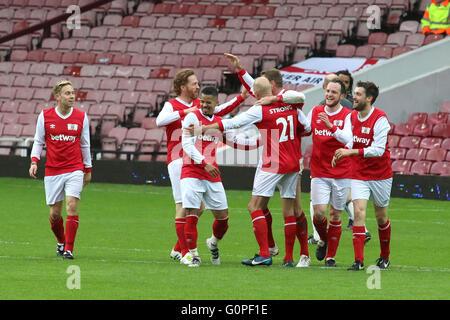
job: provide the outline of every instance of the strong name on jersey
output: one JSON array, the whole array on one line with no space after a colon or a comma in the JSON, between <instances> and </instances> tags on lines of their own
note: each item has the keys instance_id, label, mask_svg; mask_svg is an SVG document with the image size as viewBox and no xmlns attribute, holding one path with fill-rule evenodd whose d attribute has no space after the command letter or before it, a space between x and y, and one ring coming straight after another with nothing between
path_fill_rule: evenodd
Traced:
<instances>
[{"instance_id":1,"label":"strong name on jersey","mask_svg":"<svg viewBox=\"0 0 450 320\"><path fill-rule=\"evenodd\" d=\"M364 180L368 181L373 180L383 180L393 177L390 159L390 152L388 146L388 141L386 140L385 150L381 157L365 157L361 156L355 157L350 157L353 161L353 178L359 180ZM363 149L368 147L374 142L374 128L375 124L380 118L385 117L387 118L384 112L376 108L374 108L372 113L366 120L362 121L358 118L358 113L355 109L351 115L352 128L353 132L353 149Z\"/></svg>"},{"instance_id":2,"label":"strong name on jersey","mask_svg":"<svg viewBox=\"0 0 450 320\"><path fill-rule=\"evenodd\" d=\"M292 105L277 102L270 105L260 106L253 106L246 112L242 113L231 119L226 119L222 121L222 130L226 130L236 128L253 123L259 129L263 146L262 163L261 169L267 172L287 174L299 171L299 161L300 143L297 137L298 118L297 109Z\"/></svg>"},{"instance_id":3,"label":"strong name on jersey","mask_svg":"<svg viewBox=\"0 0 450 320\"><path fill-rule=\"evenodd\" d=\"M352 167L351 166L352 163L350 159L344 158L337 163L336 167L332 168L331 164L334 154L337 149L345 147L345 145L336 139L330 129L328 129L318 116L320 113L325 112L326 105L313 107L311 118L311 128L313 144L313 148L311 160L311 177L332 178L338 179L351 178ZM352 112L346 108L341 108L341 110L331 115L327 114L330 121L333 125L342 130L344 126L345 118Z\"/></svg>"},{"instance_id":4,"label":"strong name on jersey","mask_svg":"<svg viewBox=\"0 0 450 320\"><path fill-rule=\"evenodd\" d=\"M62 118L56 111L56 107L42 111L43 115L45 132L45 143L47 147L45 174L47 176L57 175L78 170L84 170L83 158L80 144L80 140L84 124L85 116L85 112L72 108L72 113L66 118Z\"/></svg>"},{"instance_id":5,"label":"strong name on jersey","mask_svg":"<svg viewBox=\"0 0 450 320\"><path fill-rule=\"evenodd\" d=\"M182 168L181 179L189 177L216 182L220 182L221 178L220 175L214 179L204 168L205 163L211 164L218 168L216 160L216 151L218 142L221 141L222 134L215 130L196 136L195 147L205 158L203 164L196 164L185 152L183 158L183 164ZM208 119L200 113L200 109L192 113L198 118L199 125L208 125L221 122L221 118L217 116L213 115L211 119Z\"/></svg>"}]
</instances>

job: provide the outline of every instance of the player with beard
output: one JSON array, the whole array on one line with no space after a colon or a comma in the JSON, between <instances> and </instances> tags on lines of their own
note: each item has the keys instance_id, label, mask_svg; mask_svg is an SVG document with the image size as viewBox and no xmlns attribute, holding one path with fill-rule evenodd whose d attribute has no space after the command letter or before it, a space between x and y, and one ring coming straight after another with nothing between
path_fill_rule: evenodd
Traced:
<instances>
[{"instance_id":1,"label":"player with beard","mask_svg":"<svg viewBox=\"0 0 450 320\"><path fill-rule=\"evenodd\" d=\"M389 256L390 250L391 227L388 217L388 208L392 183L392 172L390 158L390 152L388 148L388 134L390 127L386 114L373 106L379 93L378 87L373 82L358 82L354 92L354 110L351 114L352 137L346 147L337 149L331 163L333 167L340 165L341 161L351 159L353 163L353 174L351 182L351 191L355 217L353 229L353 241L355 261L348 270L356 271L364 269L364 244L365 236L364 229L368 199L373 199L373 203L378 229L381 253L376 265L381 269L387 269L390 264Z\"/></svg>"},{"instance_id":2,"label":"player with beard","mask_svg":"<svg viewBox=\"0 0 450 320\"><path fill-rule=\"evenodd\" d=\"M327 85L324 105L315 106L307 115L308 124L311 128L313 147L311 162L311 200L314 212L313 223L320 237L316 251L316 257L320 262L325 258L325 267L336 267L335 258L342 230L340 215L345 206L350 186L351 170L351 161L348 160L332 168L331 161L336 150L344 147L349 140L351 135L349 131L351 126L350 119L351 111L341 105L340 101L346 94L345 85L338 79L331 79ZM329 227L326 215L328 204L330 205L329 214L330 218Z\"/></svg>"},{"instance_id":3,"label":"player with beard","mask_svg":"<svg viewBox=\"0 0 450 320\"><path fill-rule=\"evenodd\" d=\"M182 140L182 145L184 152L180 186L181 190L183 207L186 213L185 237L188 249L192 256L190 267L197 267L202 263L197 248L197 241L198 237L197 226L201 206L203 201L206 209L211 211L215 219L212 228L212 236L206 240L206 244L211 253L211 262L216 265L220 264L218 243L223 237L228 229L228 208L226 195L221 181L220 172L216 160L216 150L219 142L224 142L235 148L250 150L259 146L259 141L240 138L229 134L224 136L218 131L211 131L198 136L193 136L183 133ZM213 87L205 87L200 94L201 108L188 114L183 121L183 129L193 125L206 125L220 122L222 118L215 115L214 111L218 103L218 90Z\"/></svg>"},{"instance_id":4,"label":"player with beard","mask_svg":"<svg viewBox=\"0 0 450 320\"><path fill-rule=\"evenodd\" d=\"M198 98L200 88L199 83L194 71L190 69L181 69L175 76L173 82L173 88L177 97L166 102L156 120L157 127L165 127L167 139L167 165L176 207L175 222L175 228L178 240L170 255L173 258L187 264L189 263L190 255L183 259L189 252L186 245L184 236L185 218L185 213L182 207L182 199L180 187L180 181L183 151L181 142L182 138L182 121L187 114L197 111L200 106L200 101ZM246 99L240 94L239 96L215 108L215 114L222 116L232 111Z\"/></svg>"}]
</instances>

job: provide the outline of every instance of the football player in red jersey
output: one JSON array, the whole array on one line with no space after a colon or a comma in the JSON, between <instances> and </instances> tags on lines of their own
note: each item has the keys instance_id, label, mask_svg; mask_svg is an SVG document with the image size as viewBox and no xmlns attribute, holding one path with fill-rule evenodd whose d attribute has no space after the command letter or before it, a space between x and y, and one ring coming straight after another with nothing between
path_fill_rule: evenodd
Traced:
<instances>
[{"instance_id":1,"label":"football player in red jersey","mask_svg":"<svg viewBox=\"0 0 450 320\"><path fill-rule=\"evenodd\" d=\"M211 253L211 262L216 265L220 264L218 244L225 234L228 228L228 207L226 195L221 180L220 172L216 160L216 150L219 142L223 141L235 148L241 148L247 150L258 147L258 141L245 139L230 135L224 136L218 131L214 130L198 136L191 136L187 133L182 136L182 144L184 152L180 185L183 207L186 213L185 237L187 246L192 257L189 267L197 267L202 263L197 248L197 223L203 201L207 210L211 210L215 219L213 225L212 236L206 240L206 244ZM201 108L188 114L183 120L183 128L187 128L192 125L206 125L220 122L222 118L214 114L215 109L218 104L218 90L213 87L205 87L200 94Z\"/></svg>"},{"instance_id":2,"label":"football player in red jersey","mask_svg":"<svg viewBox=\"0 0 450 320\"><path fill-rule=\"evenodd\" d=\"M75 91L71 82L64 80L57 83L52 90L58 105L52 108L43 110L38 117L34 142L31 154L32 161L29 170L29 174L32 178L36 178L40 156L45 144L47 151L44 180L47 205L50 207L50 218L51 228L57 239L57 254L65 259L73 259L73 249L79 221L78 212L78 204L83 187L91 181L91 172L92 168L90 148L89 122L86 113L73 107L75 100ZM67 221L64 229L62 214L62 206L65 195L66 203Z\"/></svg>"},{"instance_id":3,"label":"football player in red jersey","mask_svg":"<svg viewBox=\"0 0 450 320\"><path fill-rule=\"evenodd\" d=\"M165 127L167 139L167 166L172 188L173 195L176 207L175 222L175 228L178 240L170 255L174 259L179 260L183 263L188 264L191 257L187 248L184 235L185 219L185 212L182 207L182 201L180 185L183 151L181 142L182 138L182 122L185 116L190 113L198 110L200 106L200 101L198 98L200 88L199 83L194 71L191 69L181 69L175 76L173 82L173 88L177 97L166 102L156 120L157 127ZM214 113L217 115L222 116L232 111L245 100L240 94L239 96L215 108ZM183 257L188 254L185 259Z\"/></svg>"},{"instance_id":4,"label":"football player in red jersey","mask_svg":"<svg viewBox=\"0 0 450 320\"><path fill-rule=\"evenodd\" d=\"M355 257L355 261L349 270L364 270L364 259L365 223L367 203L372 198L377 222L381 252L376 265L381 269L387 269L390 264L389 256L390 251L391 226L388 217L388 208L393 177L390 159L390 152L388 146L388 134L390 130L389 122L385 113L379 109L373 106L379 93L378 87L373 82L358 82L354 91L354 109L351 115L352 137L346 147L336 150L331 165L336 166L347 157L353 161L353 172L351 184L351 192L354 205L355 218L353 230L353 242Z\"/></svg>"},{"instance_id":5,"label":"football player in red jersey","mask_svg":"<svg viewBox=\"0 0 450 320\"><path fill-rule=\"evenodd\" d=\"M260 249L258 253L252 258L241 261L244 265L255 266L272 265L272 260L269 250L266 219L263 212L277 187L280 189L285 223L285 235L286 253L283 266L294 267L293 256L293 247L296 235L296 222L294 211L299 165L299 140L296 136L298 124L306 122L306 118L298 106L304 103L304 94L297 92L292 92L277 96L273 96L269 80L263 76L255 80L253 87L256 97L259 101L247 111L238 115L231 119L226 119L220 122L203 126L199 129L191 128L191 133L198 135L212 129L217 129L224 131L241 127L250 124L255 124L259 129L263 146L262 158L256 172L251 199L248 206L252 221L254 233Z\"/></svg>"}]
</instances>

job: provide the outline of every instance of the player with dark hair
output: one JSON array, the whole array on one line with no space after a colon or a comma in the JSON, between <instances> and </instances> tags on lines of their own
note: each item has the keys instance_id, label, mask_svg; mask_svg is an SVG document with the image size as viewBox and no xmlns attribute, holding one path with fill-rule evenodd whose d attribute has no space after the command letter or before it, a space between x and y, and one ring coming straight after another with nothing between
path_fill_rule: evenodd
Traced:
<instances>
[{"instance_id":1,"label":"player with dark hair","mask_svg":"<svg viewBox=\"0 0 450 320\"><path fill-rule=\"evenodd\" d=\"M183 151L181 142L182 136L182 121L187 114L197 111L200 106L200 101L198 98L200 88L199 83L194 71L190 69L181 69L175 76L173 80L173 89L177 97L166 102L156 120L157 127L165 127L167 139L167 165L172 188L173 195L176 207L175 222L175 228L178 240L170 255L173 258L187 264L189 263L190 255L183 259L185 255L189 253L185 242L184 231L186 222L185 213L182 207L182 197L180 187L180 179L182 167L182 161ZM235 98L215 108L215 115L224 115L232 111L246 99L240 95Z\"/></svg>"},{"instance_id":2,"label":"player with dark hair","mask_svg":"<svg viewBox=\"0 0 450 320\"><path fill-rule=\"evenodd\" d=\"M44 180L46 201L50 208L50 218L51 228L57 240L57 255L67 259L73 259L73 249L79 222L78 205L83 187L91 181L91 173L92 167L90 149L89 121L86 113L74 108L75 98L75 91L71 82L64 80L57 83L53 88L53 94L57 102L57 107L43 110L39 115L37 122L33 146L31 154L32 161L29 170L29 175L36 179L38 164L44 145L47 149ZM62 206L65 195L67 217L65 229L62 214Z\"/></svg>"},{"instance_id":3,"label":"player with dark hair","mask_svg":"<svg viewBox=\"0 0 450 320\"><path fill-rule=\"evenodd\" d=\"M346 89L346 99L353 103L352 90L353 92L353 78L349 70L340 70L335 73L344 84Z\"/></svg>"},{"instance_id":4,"label":"player with dark hair","mask_svg":"<svg viewBox=\"0 0 450 320\"><path fill-rule=\"evenodd\" d=\"M216 160L216 150L218 142L223 141L235 147L241 145L246 149L257 148L259 142L235 137L230 142L217 131L211 131L198 136L192 136L183 133L182 142L184 153L180 184L183 207L186 213L185 237L188 249L192 256L192 260L188 266L197 267L202 263L197 248L197 225L200 209L203 201L207 210L211 210L215 218L211 237L206 240L206 244L211 253L211 262L216 265L220 264L218 242L222 239L228 228L228 207L226 195L221 181L220 172ZM213 114L218 102L218 90L213 87L207 87L202 90L200 97L200 109L188 114L183 121L183 129L193 125L206 125L220 122L221 118Z\"/></svg>"},{"instance_id":5,"label":"player with dark hair","mask_svg":"<svg viewBox=\"0 0 450 320\"><path fill-rule=\"evenodd\" d=\"M393 177L390 159L390 152L388 146L388 134L390 127L386 114L373 106L379 94L379 88L372 82L358 82L354 91L354 110L351 114L352 137L346 147L337 149L331 163L333 167L339 165L342 160L351 159L353 164L353 172L351 184L351 191L355 212L355 219L353 229L353 242L355 257L355 261L349 270L364 270L364 259L365 223L367 203L372 198L377 222L381 252L376 265L381 269L387 269L390 264L389 256L390 251L391 226L388 217L388 208Z\"/></svg>"}]
</instances>

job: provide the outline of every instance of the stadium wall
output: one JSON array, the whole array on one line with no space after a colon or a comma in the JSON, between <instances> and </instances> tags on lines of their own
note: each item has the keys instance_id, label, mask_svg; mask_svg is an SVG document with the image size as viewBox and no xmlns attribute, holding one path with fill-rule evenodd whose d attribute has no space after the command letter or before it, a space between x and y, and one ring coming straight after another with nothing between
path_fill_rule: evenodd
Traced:
<instances>
[{"instance_id":1,"label":"stadium wall","mask_svg":"<svg viewBox=\"0 0 450 320\"><path fill-rule=\"evenodd\" d=\"M170 186L170 181L168 175L166 163L156 162L149 163L145 162L113 160L93 160L93 183L145 184L159 186ZM444 200L450 200L450 180L448 177L432 176L423 176L395 175L391 195L393 197ZM224 166L220 168L225 189L244 190L251 190L252 188L254 174L256 169L251 167L236 167ZM0 177L12 177L29 178L28 171L30 162L28 158L15 156L0 156ZM310 192L310 174L309 170L304 170L302 177L302 192ZM43 180L44 170L42 164L38 171L38 178ZM46 162L43 158L41 163Z\"/></svg>"}]
</instances>

